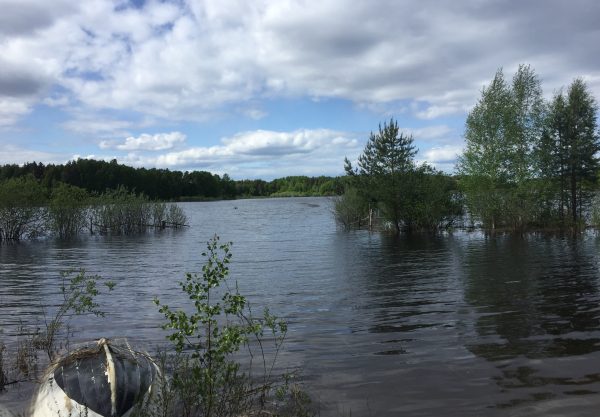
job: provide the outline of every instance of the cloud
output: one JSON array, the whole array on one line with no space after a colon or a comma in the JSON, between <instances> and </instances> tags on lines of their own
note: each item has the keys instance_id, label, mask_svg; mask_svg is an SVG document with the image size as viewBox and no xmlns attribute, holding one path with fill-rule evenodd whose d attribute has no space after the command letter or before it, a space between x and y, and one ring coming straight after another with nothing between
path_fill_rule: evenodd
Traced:
<instances>
[{"instance_id":1,"label":"cloud","mask_svg":"<svg viewBox=\"0 0 600 417\"><path fill-rule=\"evenodd\" d=\"M33 132L40 132L34 116L42 115L43 129L55 125L68 132L50 132L47 137L67 136L69 141L83 144L70 151L86 154L94 151L86 147L92 140L118 160L140 166L209 169L242 177L271 177L295 173L339 175L344 155L353 160L362 150L354 134L325 129L300 129L317 126L362 130L371 113L397 117L403 125L420 127L407 129L418 143L422 157L438 167L450 167L462 141L454 128L471 108L500 65L509 78L520 63L529 63L540 74L546 96L581 75L588 81L592 92L600 97L600 55L595 53L600 3L594 0L547 0L543 6L518 0L445 2L432 0L415 2L379 1L376 8L370 0L271 1L215 0L150 0L133 4L127 0L47 1L37 0L0 0L0 129L19 130L19 121ZM305 116L287 118L286 109L274 108L278 102L302 103L297 112L306 111L307 103L320 102L324 113L315 115L312 106ZM214 146L202 145L203 128L229 133L245 129L258 129L229 136ZM0 140L3 157L45 156L32 150L9 148ZM328 103L343 103L327 115ZM233 121L230 126L210 122ZM357 120L343 119L357 115Z\"/></svg>"},{"instance_id":2,"label":"cloud","mask_svg":"<svg viewBox=\"0 0 600 417\"><path fill-rule=\"evenodd\" d=\"M462 154L463 150L463 145L443 145L445 146L433 147L419 154L419 163L425 162L443 171L450 172L454 169L458 156Z\"/></svg>"},{"instance_id":3,"label":"cloud","mask_svg":"<svg viewBox=\"0 0 600 417\"><path fill-rule=\"evenodd\" d=\"M158 151L170 149L179 144L184 143L186 139L186 135L180 132L175 131L170 133L160 133L152 135L148 134L143 134L138 137L128 137L121 143L117 143L113 141L101 141L99 145L101 149L115 149L125 151L136 151L140 150L153 151Z\"/></svg>"},{"instance_id":4,"label":"cloud","mask_svg":"<svg viewBox=\"0 0 600 417\"><path fill-rule=\"evenodd\" d=\"M31 109L32 102L29 100L19 100L9 97L4 98L0 96L0 128L4 127L8 127L13 125L23 116L29 113Z\"/></svg>"},{"instance_id":5,"label":"cloud","mask_svg":"<svg viewBox=\"0 0 600 417\"><path fill-rule=\"evenodd\" d=\"M136 166L146 166L167 167L179 169L201 169L215 172L228 173L236 178L254 178L258 177L273 178L285 175L340 175L343 171L343 156L356 157L362 148L354 134L324 129L307 130L307 128L290 132L282 132L261 130L244 132L222 139L222 144L208 147L192 147L155 156L146 156L136 152L130 152L123 160Z\"/></svg>"},{"instance_id":6,"label":"cloud","mask_svg":"<svg viewBox=\"0 0 600 417\"><path fill-rule=\"evenodd\" d=\"M33 162L56 163L54 164L64 163L69 159L69 155L65 154L45 152L26 148L12 144L2 144L3 150L0 154L0 165L9 164L23 164L29 162Z\"/></svg>"},{"instance_id":7,"label":"cloud","mask_svg":"<svg viewBox=\"0 0 600 417\"><path fill-rule=\"evenodd\" d=\"M460 113L465 110L461 108L456 106L445 105L447 106L440 106L435 105L427 107L425 110L416 113L416 116L421 119L430 120L438 118L442 116L446 116Z\"/></svg>"},{"instance_id":8,"label":"cloud","mask_svg":"<svg viewBox=\"0 0 600 417\"><path fill-rule=\"evenodd\" d=\"M44 80L34 74L18 73L16 72L12 73L6 71L6 67L3 62L0 61L0 66L2 66L4 70L0 75L0 96L17 97L34 95L40 92L46 84Z\"/></svg>"},{"instance_id":9,"label":"cloud","mask_svg":"<svg viewBox=\"0 0 600 417\"><path fill-rule=\"evenodd\" d=\"M597 41L597 17L600 13L600 3L593 0L575 0L567 4L559 0L546 1L543 8L516 0L485 4L472 0L457 3L428 0L416 3L382 0L376 7L369 1L324 0L310 4L293 0L269 1L149 1L136 8L106 0L90 0L82 3L2 0L0 23L0 55L11 68L0 80L0 96L36 95L42 101L47 85L58 86L82 107L133 111L172 120L193 120L234 105L276 97L329 97L376 104L416 100L425 106L416 115L427 120L462 113L476 100L480 89L500 65L511 71L521 62L530 62L548 83L545 87L551 91L583 73L596 78L600 71L600 55L591 53ZM261 118L261 110L249 111L249 117Z\"/></svg>"},{"instance_id":10,"label":"cloud","mask_svg":"<svg viewBox=\"0 0 600 417\"><path fill-rule=\"evenodd\" d=\"M128 135L128 130L137 126L136 124L127 120L118 120L107 118L103 118L93 115L78 115L77 117L62 124L62 127L67 130L79 134L91 134L111 137Z\"/></svg>"},{"instance_id":11,"label":"cloud","mask_svg":"<svg viewBox=\"0 0 600 417\"><path fill-rule=\"evenodd\" d=\"M240 110L242 111L240 112L247 117L254 120L258 120L262 119L268 115L268 113L263 110L259 108L248 108Z\"/></svg>"},{"instance_id":12,"label":"cloud","mask_svg":"<svg viewBox=\"0 0 600 417\"><path fill-rule=\"evenodd\" d=\"M400 130L407 133L412 135L414 140L425 141L432 141L437 139L444 138L451 134L454 130L446 125L433 125L420 128L401 128Z\"/></svg>"},{"instance_id":13,"label":"cloud","mask_svg":"<svg viewBox=\"0 0 600 417\"><path fill-rule=\"evenodd\" d=\"M11 36L19 35L26 36L30 36L40 30L49 27L55 21L56 17L68 12L72 8L68 2L57 0L50 5L44 2L39 2L27 0L1 0L2 13L0 15L0 35Z\"/></svg>"}]
</instances>

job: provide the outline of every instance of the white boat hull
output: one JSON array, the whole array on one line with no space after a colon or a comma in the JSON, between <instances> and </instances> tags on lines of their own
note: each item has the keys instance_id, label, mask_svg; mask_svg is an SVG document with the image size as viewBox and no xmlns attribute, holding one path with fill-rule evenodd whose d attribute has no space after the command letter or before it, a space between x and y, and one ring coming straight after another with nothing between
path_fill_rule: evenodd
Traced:
<instances>
[{"instance_id":1,"label":"white boat hull","mask_svg":"<svg viewBox=\"0 0 600 417\"><path fill-rule=\"evenodd\" d=\"M150 406L151 398L157 394L159 385L158 381L160 373L158 367L147 355L132 351L129 347L116 346L102 339L95 348L76 351L62 358L48 370L32 404L31 417L55 417L59 416L78 417L127 417L140 405Z\"/></svg>"}]
</instances>

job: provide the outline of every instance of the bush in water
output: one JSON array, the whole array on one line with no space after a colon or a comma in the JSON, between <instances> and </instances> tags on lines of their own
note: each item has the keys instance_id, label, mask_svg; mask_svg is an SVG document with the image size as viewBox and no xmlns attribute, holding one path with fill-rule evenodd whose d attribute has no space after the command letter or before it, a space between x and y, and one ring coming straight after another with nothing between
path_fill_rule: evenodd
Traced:
<instances>
[{"instance_id":1,"label":"bush in water","mask_svg":"<svg viewBox=\"0 0 600 417\"><path fill-rule=\"evenodd\" d=\"M5 240L17 241L27 236L34 236L40 233L43 229L43 222L45 215L44 205L46 201L44 190L33 177L23 177L19 178L14 178L0 183L0 241Z\"/></svg>"},{"instance_id":2,"label":"bush in water","mask_svg":"<svg viewBox=\"0 0 600 417\"><path fill-rule=\"evenodd\" d=\"M203 254L207 259L200 275L188 273L184 281L179 283L192 305L185 309L175 309L154 300L167 321L162 328L174 331L167 337L172 341L176 354L173 365L172 396L165 394L165 400L173 407L157 407L164 410L164 416L174 415L214 417L248 415L267 406L267 398L291 399L285 403L289 409L283 414L282 409L265 411L265 415L311 415L308 397L299 395L299 390L289 384L289 378L278 384L273 382L273 369L287 332L287 324L273 315L266 308L261 318L253 317L247 299L239 293L237 285L232 287L227 282L231 257L230 243L221 244L215 235L207 244L207 251ZM247 371L236 359L242 346L249 350L250 357ZM252 358L259 356L261 377L252 376ZM259 354L252 353L257 349Z\"/></svg>"}]
</instances>

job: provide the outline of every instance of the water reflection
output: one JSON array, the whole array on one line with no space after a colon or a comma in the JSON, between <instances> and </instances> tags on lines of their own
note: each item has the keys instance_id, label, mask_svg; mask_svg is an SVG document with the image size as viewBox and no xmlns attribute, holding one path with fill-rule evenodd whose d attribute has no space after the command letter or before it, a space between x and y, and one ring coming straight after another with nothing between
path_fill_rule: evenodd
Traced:
<instances>
[{"instance_id":1,"label":"water reflection","mask_svg":"<svg viewBox=\"0 0 600 417\"><path fill-rule=\"evenodd\" d=\"M368 330L373 333L410 332L419 329L439 326L446 324L432 321L432 317L438 317L446 311L446 297L440 297L448 286L446 280L451 275L447 273L448 265L452 265L452 254L445 239L434 237L421 236L405 237L382 236L381 247L376 258L371 260L371 270L365 276L369 281L366 287L372 303L363 308L373 310L372 322Z\"/></svg>"},{"instance_id":2,"label":"water reflection","mask_svg":"<svg viewBox=\"0 0 600 417\"><path fill-rule=\"evenodd\" d=\"M596 394L600 389L600 367L598 363L600 343L597 242L593 237L570 238L530 236L526 237L497 236L466 243L462 248L463 255L465 300L477 309L478 315L475 324L478 337L466 345L471 352L493 363L502 373L494 379L505 395L498 399L498 407L512 407L519 404L570 395Z\"/></svg>"}]
</instances>

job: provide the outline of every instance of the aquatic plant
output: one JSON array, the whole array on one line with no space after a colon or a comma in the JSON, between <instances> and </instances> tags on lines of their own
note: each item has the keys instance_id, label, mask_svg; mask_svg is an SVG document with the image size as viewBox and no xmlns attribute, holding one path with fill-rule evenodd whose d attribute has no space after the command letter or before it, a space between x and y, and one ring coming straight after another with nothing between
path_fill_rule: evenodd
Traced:
<instances>
[{"instance_id":1,"label":"aquatic plant","mask_svg":"<svg viewBox=\"0 0 600 417\"><path fill-rule=\"evenodd\" d=\"M47 227L49 231L54 233L61 239L69 238L77 235L85 226L87 222L88 200L89 197L86 191L80 188L60 183L52 190L51 199L48 206Z\"/></svg>"},{"instance_id":2,"label":"aquatic plant","mask_svg":"<svg viewBox=\"0 0 600 417\"><path fill-rule=\"evenodd\" d=\"M27 236L33 236L38 234L43 230L45 211L43 206L45 202L45 197L44 190L33 177L23 177L21 178L14 178L0 183L0 240L18 241Z\"/></svg>"},{"instance_id":3,"label":"aquatic plant","mask_svg":"<svg viewBox=\"0 0 600 417\"><path fill-rule=\"evenodd\" d=\"M186 225L187 221L187 217L183 209L179 206L175 204L169 204L166 220L167 224L173 227L181 227Z\"/></svg>"},{"instance_id":4,"label":"aquatic plant","mask_svg":"<svg viewBox=\"0 0 600 417\"><path fill-rule=\"evenodd\" d=\"M187 219L182 208L172 203L152 202L143 194L136 194L120 186L117 190L111 190L94 199L91 209L91 228L102 234L128 235L142 233L151 228L159 228L172 227L177 228L185 226Z\"/></svg>"}]
</instances>

